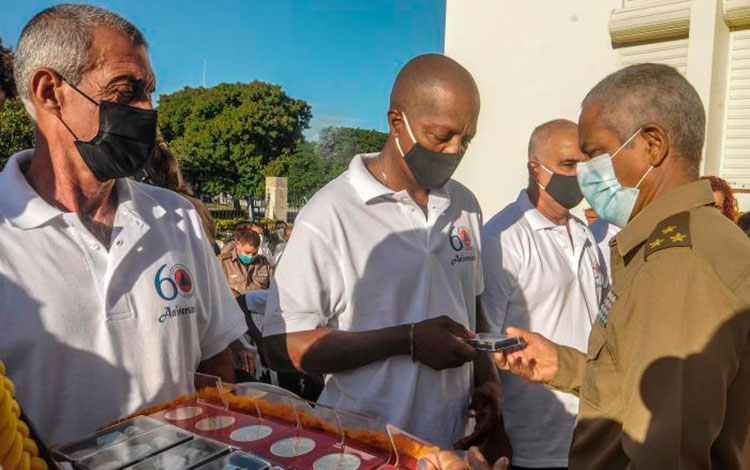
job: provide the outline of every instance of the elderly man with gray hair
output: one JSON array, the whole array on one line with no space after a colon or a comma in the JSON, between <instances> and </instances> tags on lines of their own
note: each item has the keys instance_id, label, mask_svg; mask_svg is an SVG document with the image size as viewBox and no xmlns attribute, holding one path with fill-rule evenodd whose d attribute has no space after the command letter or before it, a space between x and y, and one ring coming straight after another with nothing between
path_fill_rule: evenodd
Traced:
<instances>
[{"instance_id":1,"label":"elderly man with gray hair","mask_svg":"<svg viewBox=\"0 0 750 470\"><path fill-rule=\"evenodd\" d=\"M146 41L140 31L121 16L97 7L80 4L64 4L45 9L30 20L21 33L16 53L15 78L20 96L36 126L36 148L13 155L0 175L4 195L0 202L0 357L7 365L20 402L45 439L55 443L74 439L123 415L192 390L195 371L205 371L233 380L233 365L228 346L245 332L245 320L226 284L193 205L174 192L134 182L128 178L140 170L155 150L156 112L151 108L155 79L149 61Z\"/></svg>"},{"instance_id":2,"label":"elderly man with gray hair","mask_svg":"<svg viewBox=\"0 0 750 470\"><path fill-rule=\"evenodd\" d=\"M577 165L577 177L583 195L603 220L623 227L611 243L613 285L599 309L589 338L587 354L523 329L508 328L508 333L522 336L528 346L521 350L496 355L496 364L526 379L580 397L580 406L569 459L571 469L750 469L750 405L747 400L750 387L750 241L731 221L713 208L714 199L709 183L698 179L705 127L705 114L699 94L677 70L665 65L645 64L627 67L603 79L586 95L579 120L580 150L591 159Z\"/></svg>"}]
</instances>

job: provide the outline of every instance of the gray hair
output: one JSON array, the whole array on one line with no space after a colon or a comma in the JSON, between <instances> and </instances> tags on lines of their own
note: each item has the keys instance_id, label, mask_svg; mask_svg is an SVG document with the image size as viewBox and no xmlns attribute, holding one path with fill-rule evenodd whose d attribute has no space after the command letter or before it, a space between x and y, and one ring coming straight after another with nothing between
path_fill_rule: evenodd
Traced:
<instances>
[{"instance_id":1,"label":"gray hair","mask_svg":"<svg viewBox=\"0 0 750 470\"><path fill-rule=\"evenodd\" d=\"M608 76L598 83L587 95L582 104L583 109L596 101L601 104L601 117L603 124L623 142L641 127L650 122L663 126L672 137L676 155L684 160L685 170L693 174L698 175L705 134L706 118L704 107L698 94L691 84L674 68L668 65L648 63L629 66Z\"/></svg>"},{"instance_id":2,"label":"gray hair","mask_svg":"<svg viewBox=\"0 0 750 470\"><path fill-rule=\"evenodd\" d=\"M134 44L147 46L145 39L138 28L118 14L96 6L76 3L69 3L50 7L35 15L22 30L15 54L15 69L14 74L18 92L29 114L34 117L31 101L30 78L35 70L42 67L53 69L72 84L78 84L83 76L94 64L90 52L92 45L94 27L102 26L109 27L129 38Z\"/></svg>"},{"instance_id":3,"label":"gray hair","mask_svg":"<svg viewBox=\"0 0 750 470\"><path fill-rule=\"evenodd\" d=\"M542 124L535 128L530 137L528 147L528 160L538 160L541 146L555 133L564 131L571 132L578 134L578 125L570 120L562 119L556 119Z\"/></svg>"}]
</instances>

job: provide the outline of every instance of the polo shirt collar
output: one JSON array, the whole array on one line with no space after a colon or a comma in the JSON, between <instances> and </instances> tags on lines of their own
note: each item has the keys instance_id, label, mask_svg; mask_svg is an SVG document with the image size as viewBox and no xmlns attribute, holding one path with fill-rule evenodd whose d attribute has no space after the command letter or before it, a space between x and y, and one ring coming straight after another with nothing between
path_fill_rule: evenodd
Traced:
<instances>
[{"instance_id":1,"label":"polo shirt collar","mask_svg":"<svg viewBox=\"0 0 750 470\"><path fill-rule=\"evenodd\" d=\"M148 225L146 220L157 219L168 213L166 209L146 191L141 188L142 183L137 183L129 178L122 178L117 181L118 201L118 212L124 210L130 215L144 224Z\"/></svg>"},{"instance_id":2,"label":"polo shirt collar","mask_svg":"<svg viewBox=\"0 0 750 470\"><path fill-rule=\"evenodd\" d=\"M705 180L699 180L675 188L651 202L616 235L614 239L620 255L624 257L633 249L646 241L658 223L671 215L698 207L714 203L713 195L709 182Z\"/></svg>"},{"instance_id":3,"label":"polo shirt collar","mask_svg":"<svg viewBox=\"0 0 750 470\"><path fill-rule=\"evenodd\" d=\"M45 224L56 217L62 216L64 212L48 203L38 195L28 182L21 170L21 166L26 164L31 160L34 150L28 149L14 154L8 161L0 176L0 187L4 188L4 197L0 198L0 212L15 227L24 230L32 229Z\"/></svg>"},{"instance_id":4,"label":"polo shirt collar","mask_svg":"<svg viewBox=\"0 0 750 470\"><path fill-rule=\"evenodd\" d=\"M380 153L370 153L366 154L358 154L352 160L349 166L349 174L350 182L364 203L368 204L380 197L397 194L396 192L381 183L370 173L366 166L365 161L371 158L377 158ZM450 202L450 194L448 189L449 183L442 188L430 190L430 196ZM404 190L404 197L408 196Z\"/></svg>"},{"instance_id":5,"label":"polo shirt collar","mask_svg":"<svg viewBox=\"0 0 750 470\"><path fill-rule=\"evenodd\" d=\"M526 189L522 189L516 201L522 212L523 216L527 221L533 230L538 231L557 227L557 225L552 222L543 215L531 202Z\"/></svg>"},{"instance_id":6,"label":"polo shirt collar","mask_svg":"<svg viewBox=\"0 0 750 470\"><path fill-rule=\"evenodd\" d=\"M14 154L8 161L5 167L0 174L0 187L7 189L7 196L0 199L0 213L15 227L24 230L29 230L42 226L58 216L63 216L65 212L49 204L31 187L20 168L30 161L33 156L34 149L28 149ZM118 211L122 208L126 209L128 213L145 224L142 216L148 214L156 218L163 216L167 212L161 204L145 192L138 188L136 183L129 179L124 178L117 181L118 201Z\"/></svg>"},{"instance_id":7,"label":"polo shirt collar","mask_svg":"<svg viewBox=\"0 0 750 470\"><path fill-rule=\"evenodd\" d=\"M350 182L364 203L368 204L378 197L394 193L395 192L381 183L370 173L366 166L365 161L371 158L377 158L380 153L370 153L368 154L359 154L354 157L350 163L349 168L349 172Z\"/></svg>"}]
</instances>

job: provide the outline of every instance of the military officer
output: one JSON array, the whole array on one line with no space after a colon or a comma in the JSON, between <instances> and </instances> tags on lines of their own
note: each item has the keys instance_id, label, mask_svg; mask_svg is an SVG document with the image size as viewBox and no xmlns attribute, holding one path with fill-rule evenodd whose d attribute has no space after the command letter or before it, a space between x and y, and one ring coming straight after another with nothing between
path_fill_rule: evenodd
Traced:
<instances>
[{"instance_id":1,"label":"military officer","mask_svg":"<svg viewBox=\"0 0 750 470\"><path fill-rule=\"evenodd\" d=\"M529 380L580 396L580 412L571 449L570 467L587 469L750 468L750 348L750 241L737 227L710 206L714 202L708 181L698 181L706 117L698 94L676 70L666 65L644 64L625 68L603 79L585 98L579 122L581 150L592 159L578 165L578 179L584 196L603 220L625 227L611 242L613 287L600 309L589 339L587 354L553 343L535 333L509 328L508 333L522 336L527 344L525 349L495 355L497 365Z\"/></svg>"},{"instance_id":2,"label":"military officer","mask_svg":"<svg viewBox=\"0 0 750 470\"><path fill-rule=\"evenodd\" d=\"M237 295L244 294L250 291L269 288L272 269L267 259L259 253L261 242L259 235L254 231L250 230L238 231L237 239L231 251L220 254L219 259L222 269L233 292Z\"/></svg>"}]
</instances>

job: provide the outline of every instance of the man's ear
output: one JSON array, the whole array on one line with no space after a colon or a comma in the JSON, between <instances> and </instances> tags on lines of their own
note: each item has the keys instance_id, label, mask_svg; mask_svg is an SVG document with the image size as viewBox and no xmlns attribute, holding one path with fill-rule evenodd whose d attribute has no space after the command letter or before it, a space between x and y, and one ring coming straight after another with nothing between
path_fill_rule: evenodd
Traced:
<instances>
[{"instance_id":1,"label":"man's ear","mask_svg":"<svg viewBox=\"0 0 750 470\"><path fill-rule=\"evenodd\" d=\"M673 145L671 135L661 125L653 123L648 123L642 127L641 134L646 143L649 160L649 165L656 167L660 166L664 160L673 150Z\"/></svg>"},{"instance_id":2,"label":"man's ear","mask_svg":"<svg viewBox=\"0 0 750 470\"><path fill-rule=\"evenodd\" d=\"M34 71L30 78L30 98L35 109L40 109L59 116L61 107L64 103L64 95L62 86L63 82L59 74L48 68L39 68Z\"/></svg>"},{"instance_id":3,"label":"man's ear","mask_svg":"<svg viewBox=\"0 0 750 470\"><path fill-rule=\"evenodd\" d=\"M534 182L538 182L539 180L539 166L540 168L539 162L538 162L534 160L530 160L528 161L527 162L527 167L529 174L531 178Z\"/></svg>"},{"instance_id":4,"label":"man's ear","mask_svg":"<svg viewBox=\"0 0 750 470\"><path fill-rule=\"evenodd\" d=\"M387 116L389 127L389 132L391 136L398 136L399 132L403 127L403 118L400 112L394 109L390 109L387 114Z\"/></svg>"}]
</instances>

